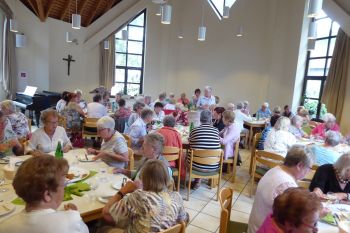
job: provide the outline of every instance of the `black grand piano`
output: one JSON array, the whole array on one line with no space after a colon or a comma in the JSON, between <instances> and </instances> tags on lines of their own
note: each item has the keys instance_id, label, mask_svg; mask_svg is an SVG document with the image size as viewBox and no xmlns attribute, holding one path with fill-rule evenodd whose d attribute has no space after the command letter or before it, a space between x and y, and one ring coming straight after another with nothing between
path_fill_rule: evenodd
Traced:
<instances>
[{"instance_id":1,"label":"black grand piano","mask_svg":"<svg viewBox=\"0 0 350 233\"><path fill-rule=\"evenodd\" d=\"M35 122L38 127L39 125L40 113L41 111L51 107L55 107L57 102L61 99L61 93L52 92L48 91L42 91L44 92L37 93L32 96L19 92L16 93L16 98L13 100L16 106L21 109L22 112L25 112L25 110L29 110L29 116L32 120L33 123L33 111L35 115Z\"/></svg>"}]
</instances>

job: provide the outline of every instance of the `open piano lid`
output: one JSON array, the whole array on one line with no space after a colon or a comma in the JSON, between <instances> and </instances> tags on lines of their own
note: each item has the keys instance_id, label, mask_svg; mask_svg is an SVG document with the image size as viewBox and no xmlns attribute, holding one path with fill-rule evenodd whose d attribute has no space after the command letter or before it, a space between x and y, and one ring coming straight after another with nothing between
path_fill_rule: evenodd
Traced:
<instances>
[{"instance_id":1,"label":"open piano lid","mask_svg":"<svg viewBox=\"0 0 350 233\"><path fill-rule=\"evenodd\" d=\"M30 86L26 86L26 88L24 92L21 94L27 95L33 97L35 95L37 88L38 87Z\"/></svg>"}]
</instances>

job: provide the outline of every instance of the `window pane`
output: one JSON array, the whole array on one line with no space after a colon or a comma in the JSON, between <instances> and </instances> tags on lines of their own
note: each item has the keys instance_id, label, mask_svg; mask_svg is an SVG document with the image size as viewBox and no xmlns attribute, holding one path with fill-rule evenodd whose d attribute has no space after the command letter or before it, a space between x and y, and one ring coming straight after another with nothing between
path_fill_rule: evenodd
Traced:
<instances>
[{"instance_id":1,"label":"window pane","mask_svg":"<svg viewBox=\"0 0 350 233\"><path fill-rule=\"evenodd\" d=\"M336 38L332 38L330 42L330 46L328 56L332 56L333 54L335 44L336 40Z\"/></svg>"},{"instance_id":2,"label":"window pane","mask_svg":"<svg viewBox=\"0 0 350 233\"><path fill-rule=\"evenodd\" d=\"M307 74L309 76L322 76L324 75L325 61L327 59L311 59L309 62L309 68Z\"/></svg>"},{"instance_id":3,"label":"window pane","mask_svg":"<svg viewBox=\"0 0 350 233\"><path fill-rule=\"evenodd\" d=\"M125 69L116 69L115 74L115 82L124 82L125 80Z\"/></svg>"},{"instance_id":4,"label":"window pane","mask_svg":"<svg viewBox=\"0 0 350 233\"><path fill-rule=\"evenodd\" d=\"M141 71L139 70L128 70L128 78L127 82L132 83L140 83L141 81Z\"/></svg>"},{"instance_id":5,"label":"window pane","mask_svg":"<svg viewBox=\"0 0 350 233\"><path fill-rule=\"evenodd\" d=\"M330 18L325 18L316 21L317 23L317 38L324 37L328 37L330 33L331 23L332 22Z\"/></svg>"},{"instance_id":6,"label":"window pane","mask_svg":"<svg viewBox=\"0 0 350 233\"><path fill-rule=\"evenodd\" d=\"M319 98L320 91L321 85L321 80L308 80L306 86L306 88L305 93L306 97L311 98Z\"/></svg>"},{"instance_id":7,"label":"window pane","mask_svg":"<svg viewBox=\"0 0 350 233\"><path fill-rule=\"evenodd\" d=\"M316 18L317 19L327 17L326 13L321 9L319 13Z\"/></svg>"},{"instance_id":8,"label":"window pane","mask_svg":"<svg viewBox=\"0 0 350 233\"><path fill-rule=\"evenodd\" d=\"M327 62L326 70L326 74L325 74L327 77L331 63L331 60L333 59L328 59Z\"/></svg>"},{"instance_id":9,"label":"window pane","mask_svg":"<svg viewBox=\"0 0 350 233\"><path fill-rule=\"evenodd\" d=\"M132 96L140 94L140 85L138 84L127 84L127 94Z\"/></svg>"},{"instance_id":10,"label":"window pane","mask_svg":"<svg viewBox=\"0 0 350 233\"><path fill-rule=\"evenodd\" d=\"M116 59L115 57L116 62L116 66L126 66L126 56L127 55L123 54L116 53Z\"/></svg>"},{"instance_id":11,"label":"window pane","mask_svg":"<svg viewBox=\"0 0 350 233\"><path fill-rule=\"evenodd\" d=\"M336 36L338 33L339 28L339 24L338 23L334 21L333 23L332 30L332 36Z\"/></svg>"},{"instance_id":12,"label":"window pane","mask_svg":"<svg viewBox=\"0 0 350 233\"><path fill-rule=\"evenodd\" d=\"M121 93L119 92L124 93L124 83L115 83L114 87L113 88L113 92L116 93Z\"/></svg>"},{"instance_id":13,"label":"window pane","mask_svg":"<svg viewBox=\"0 0 350 233\"><path fill-rule=\"evenodd\" d=\"M131 23L130 21L130 25L144 26L144 14L139 15L136 19L134 19Z\"/></svg>"},{"instance_id":14,"label":"window pane","mask_svg":"<svg viewBox=\"0 0 350 233\"><path fill-rule=\"evenodd\" d=\"M126 42L127 41L123 40L116 39L116 50L117 52L121 52L126 53Z\"/></svg>"},{"instance_id":15,"label":"window pane","mask_svg":"<svg viewBox=\"0 0 350 233\"><path fill-rule=\"evenodd\" d=\"M223 14L224 0L211 0L211 2L215 7L217 9L214 9L216 12L217 10L220 15L221 17Z\"/></svg>"},{"instance_id":16,"label":"window pane","mask_svg":"<svg viewBox=\"0 0 350 233\"><path fill-rule=\"evenodd\" d=\"M140 55L128 55L128 59L127 66L136 67L141 67L142 65L142 56Z\"/></svg>"},{"instance_id":17,"label":"window pane","mask_svg":"<svg viewBox=\"0 0 350 233\"><path fill-rule=\"evenodd\" d=\"M126 26L124 27L115 34L115 38L122 39L122 30L127 30L127 27Z\"/></svg>"},{"instance_id":18,"label":"window pane","mask_svg":"<svg viewBox=\"0 0 350 233\"><path fill-rule=\"evenodd\" d=\"M304 106L307 110L308 109L310 116L310 118L314 118L316 116L317 112L318 105L319 101L317 100L305 99Z\"/></svg>"},{"instance_id":19,"label":"window pane","mask_svg":"<svg viewBox=\"0 0 350 233\"><path fill-rule=\"evenodd\" d=\"M137 27L129 26L129 31L127 32L129 32L128 36L129 36L128 38L132 40L136 40L143 41L143 28L141 27Z\"/></svg>"},{"instance_id":20,"label":"window pane","mask_svg":"<svg viewBox=\"0 0 350 233\"><path fill-rule=\"evenodd\" d=\"M129 41L128 44L128 53L142 54L143 47L143 43L141 42Z\"/></svg>"},{"instance_id":21,"label":"window pane","mask_svg":"<svg viewBox=\"0 0 350 233\"><path fill-rule=\"evenodd\" d=\"M321 40L316 40L315 49L311 51L311 52L310 56L313 57L323 57L327 56L327 49L328 43L328 39L325 39Z\"/></svg>"}]
</instances>

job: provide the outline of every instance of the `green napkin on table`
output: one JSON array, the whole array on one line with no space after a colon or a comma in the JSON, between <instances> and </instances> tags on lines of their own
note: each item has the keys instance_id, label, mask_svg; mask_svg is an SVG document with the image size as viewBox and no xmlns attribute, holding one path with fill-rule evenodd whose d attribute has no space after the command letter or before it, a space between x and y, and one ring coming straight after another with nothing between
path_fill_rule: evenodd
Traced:
<instances>
[{"instance_id":1,"label":"green napkin on table","mask_svg":"<svg viewBox=\"0 0 350 233\"><path fill-rule=\"evenodd\" d=\"M321 221L327 223L331 225L333 225L337 226L337 223L335 218L333 214L332 213L328 213L325 217L321 218Z\"/></svg>"}]
</instances>

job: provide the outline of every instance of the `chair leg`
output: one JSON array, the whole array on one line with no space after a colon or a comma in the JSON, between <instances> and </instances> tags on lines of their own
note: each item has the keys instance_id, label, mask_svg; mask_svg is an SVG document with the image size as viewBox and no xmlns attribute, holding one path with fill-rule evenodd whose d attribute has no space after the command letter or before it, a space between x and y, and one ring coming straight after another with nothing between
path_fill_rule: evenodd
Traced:
<instances>
[{"instance_id":1,"label":"chair leg","mask_svg":"<svg viewBox=\"0 0 350 233\"><path fill-rule=\"evenodd\" d=\"M218 181L217 194L216 201L218 201L218 196L220 191L220 187L221 177L220 178L219 176Z\"/></svg>"},{"instance_id":2,"label":"chair leg","mask_svg":"<svg viewBox=\"0 0 350 233\"><path fill-rule=\"evenodd\" d=\"M190 192L191 184L191 174L189 174L188 186L187 195L187 201L189 201ZM190 171L191 173L191 168Z\"/></svg>"}]
</instances>

